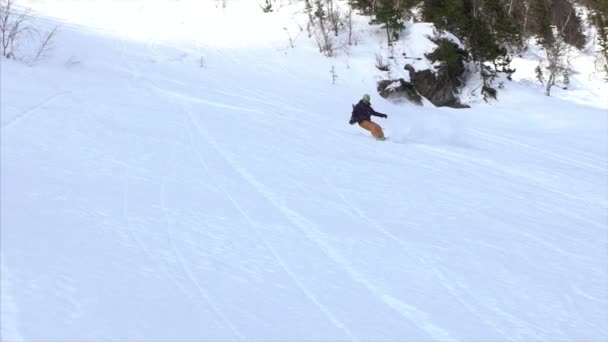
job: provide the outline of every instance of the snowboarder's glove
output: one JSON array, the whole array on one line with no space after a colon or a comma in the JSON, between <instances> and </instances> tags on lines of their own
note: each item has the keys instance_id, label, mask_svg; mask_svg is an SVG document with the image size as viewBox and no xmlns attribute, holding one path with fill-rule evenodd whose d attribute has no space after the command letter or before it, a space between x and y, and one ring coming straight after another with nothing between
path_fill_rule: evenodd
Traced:
<instances>
[{"instance_id":1,"label":"snowboarder's glove","mask_svg":"<svg viewBox=\"0 0 608 342\"><path fill-rule=\"evenodd\" d=\"M349 124L352 125L355 123L355 120L351 119L350 118Z\"/></svg>"},{"instance_id":2,"label":"snowboarder's glove","mask_svg":"<svg viewBox=\"0 0 608 342\"><path fill-rule=\"evenodd\" d=\"M379 117L387 119L385 118L389 117L385 114L379 114Z\"/></svg>"}]
</instances>

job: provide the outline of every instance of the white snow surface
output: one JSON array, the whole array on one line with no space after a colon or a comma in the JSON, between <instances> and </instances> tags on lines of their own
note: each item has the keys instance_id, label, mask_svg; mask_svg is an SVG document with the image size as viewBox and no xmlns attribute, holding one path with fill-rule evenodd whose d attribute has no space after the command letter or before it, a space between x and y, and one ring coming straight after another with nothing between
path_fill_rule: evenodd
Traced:
<instances>
[{"instance_id":1,"label":"white snow surface","mask_svg":"<svg viewBox=\"0 0 608 342\"><path fill-rule=\"evenodd\" d=\"M52 55L33 66L1 59L1 260L1 339L7 341L198 340L417 340L502 340L608 340L608 107L605 84L589 81L594 74L582 62L569 90L557 89L547 98L530 73L521 74L499 91L499 102L475 103L465 110L390 104L375 94L374 56L383 33L357 16L359 45L333 58L323 57L297 24L304 22L300 5L286 6L264 15L255 1L228 0L226 8L216 7L217 1L73 1L29 0L44 27L61 22ZM379 120L390 140L377 142L363 129L348 124L352 105L365 93L371 93L373 108L390 116ZM415 32L428 30L426 24L409 25L402 45L426 52ZM331 66L339 77L332 85ZM293 50L288 43L288 33L295 39ZM522 56L519 66L533 65Z\"/></svg>"}]
</instances>

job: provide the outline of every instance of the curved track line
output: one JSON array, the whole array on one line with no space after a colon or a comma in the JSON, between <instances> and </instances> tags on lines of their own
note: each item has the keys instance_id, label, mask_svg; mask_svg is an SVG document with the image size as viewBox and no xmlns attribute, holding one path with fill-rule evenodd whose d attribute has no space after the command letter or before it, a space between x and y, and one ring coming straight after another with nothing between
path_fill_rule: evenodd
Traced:
<instances>
[{"instance_id":1,"label":"curved track line","mask_svg":"<svg viewBox=\"0 0 608 342\"><path fill-rule=\"evenodd\" d=\"M199 294L210 307L214 314L219 317L223 323L239 341L246 341L248 340L231 321L224 312L220 308L210 294L205 289L196 278L193 271L188 265L176 245L171 230L172 223L168 211L166 203L166 184L167 182L166 175L163 175L161 182L159 195L161 211L165 220L165 225L167 236L170 246L172 252L178 261L184 273L195 286ZM171 154L172 161L169 165L175 165L174 150Z\"/></svg>"},{"instance_id":2,"label":"curved track line","mask_svg":"<svg viewBox=\"0 0 608 342\"><path fill-rule=\"evenodd\" d=\"M263 184L258 181L247 171L236 163L233 158L223 152L215 140L205 132L195 119L191 117L192 123L202 136L231 166L236 172L273 205L296 227L311 241L320 247L328 257L338 265L355 281L364 287L385 304L391 308L403 317L409 320L434 339L443 341L450 340L455 340L446 330L430 322L428 315L417 308L402 302L398 299L387 294L377 285L353 267L346 257L333 248L316 225L295 211L282 204L280 199L269 189Z\"/></svg>"},{"instance_id":3,"label":"curved track line","mask_svg":"<svg viewBox=\"0 0 608 342\"><path fill-rule=\"evenodd\" d=\"M562 163L580 168L604 173L608 171L608 167L603 167L593 164L588 160L584 161L582 160L578 160L563 156L553 152L528 144L527 144L515 139L507 137L502 137L481 131L477 129L468 129L472 134L477 136L490 142L497 142L506 145L516 146L519 148L533 152Z\"/></svg>"},{"instance_id":4,"label":"curved track line","mask_svg":"<svg viewBox=\"0 0 608 342\"><path fill-rule=\"evenodd\" d=\"M441 156L445 159L462 164L476 165L485 170L491 169L519 180L524 183L534 185L550 193L555 194L573 201L579 202L583 201L593 205L598 205L595 201L556 189L542 180L519 171L512 169L503 167L493 162L476 159L470 156L455 152L430 146L422 146L421 144L420 148ZM605 229L605 226L599 223L577 215L564 212L563 214L569 216L576 215L573 217L585 222L601 229ZM605 204L600 202L599 206L603 206Z\"/></svg>"},{"instance_id":5,"label":"curved track line","mask_svg":"<svg viewBox=\"0 0 608 342\"><path fill-rule=\"evenodd\" d=\"M161 183L160 197L161 203L161 210L166 221L166 226L167 236L173 253L187 278L193 283L199 294L203 299L211 308L214 313L229 329L236 337L237 340L246 341L244 336L232 323L218 306L208 293L197 280L192 271L186 263L183 257L176 247L170 229L170 221L165 203L165 196L166 179L164 176ZM119 39L120 49L120 57L127 68L126 72L128 72L132 80L136 80L141 77L141 72L138 67L132 65L125 57L125 43L123 39ZM151 254L140 240L131 232L132 235L143 250L151 257ZM148 42L148 47L154 47L154 43ZM176 285L185 291L177 281ZM175 281L174 277L169 276ZM162 268L167 272L165 267Z\"/></svg>"},{"instance_id":6,"label":"curved track line","mask_svg":"<svg viewBox=\"0 0 608 342\"><path fill-rule=\"evenodd\" d=\"M127 230L128 233L131 238L137 245L144 254L152 261L158 263L155 259L152 253L141 240L137 235L131 225L128 215L128 180L129 174L128 167L122 163L118 163L123 167L125 171L123 178L122 210L122 214L126 222ZM181 292L187 296L189 295L186 289L182 285L178 279L170 272L166 265L162 264L161 268L165 274L169 277Z\"/></svg>"},{"instance_id":7,"label":"curved track line","mask_svg":"<svg viewBox=\"0 0 608 342\"><path fill-rule=\"evenodd\" d=\"M502 335L506 338L508 336L505 331L495 324L485 319L483 315L474 307L465 301L460 296L445 277L443 273L438 270L438 266L434 264L426 258L422 257L417 257L418 261L430 272L437 278L441 286L457 300L462 305L477 317L483 323L494 328ZM325 184L332 189L332 190L351 211L350 215L354 217L353 212L360 218L365 221L378 232L392 240L406 250L408 250L411 244L409 244L387 230L370 218L358 208L345 198L343 194L324 177L323 178Z\"/></svg>"},{"instance_id":8,"label":"curved track line","mask_svg":"<svg viewBox=\"0 0 608 342\"><path fill-rule=\"evenodd\" d=\"M0 125L1 128L5 128L10 126L24 119L37 111L44 106L52 102L56 98L71 92L69 91L58 92L47 97L37 104L25 110L19 114L11 118L4 122L1 122Z\"/></svg>"},{"instance_id":9,"label":"curved track line","mask_svg":"<svg viewBox=\"0 0 608 342\"><path fill-rule=\"evenodd\" d=\"M241 216L243 216L253 229L255 235L261 240L264 245L271 253L274 259L284 271L304 294L333 324L344 332L348 336L350 340L358 341L359 339L343 322L339 320L331 310L320 302L314 293L308 289L304 283L300 279L291 269L286 261L282 257L278 251L273 247L259 230L258 225L249 215L232 195L222 186L218 185L217 187L229 200L237 210ZM196 153L200 163L207 172L211 174L209 166L200 152L200 150L194 147L194 139L190 130L188 130L191 147ZM174 101L175 104L182 109L188 119L198 128L198 124L190 111L184 108L184 106ZM154 90L177 97L184 99L181 94L163 89L151 83L151 86ZM197 102L194 98L185 97L185 99ZM184 123L186 127L190 126Z\"/></svg>"},{"instance_id":10,"label":"curved track line","mask_svg":"<svg viewBox=\"0 0 608 342\"><path fill-rule=\"evenodd\" d=\"M296 285L315 306L337 327L344 331L345 333L351 340L357 341L360 339L354 335L346 325L342 322L324 305L317 299L316 295L314 295L291 269L281 256L259 230L258 225L249 215L239 203L225 188L221 187L221 190L237 210L242 217L246 220L253 229L256 236L261 240L264 245L271 253L274 259L294 282ZM199 149L195 149L201 163L206 171L210 173L210 167L209 167L201 154ZM185 111L192 124L198 129L201 129L193 117L190 111ZM193 144L193 138L189 129L190 138Z\"/></svg>"},{"instance_id":11,"label":"curved track line","mask_svg":"<svg viewBox=\"0 0 608 342\"><path fill-rule=\"evenodd\" d=\"M190 280L195 286L201 297L208 303L212 310L236 337L237 340L242 341L246 341L248 340L236 327L220 308L210 295L200 283L195 276L193 271L188 265L174 242L173 235L171 232L171 222L165 201L165 195L166 181L163 177L161 184L160 196L161 202L161 210L165 219L167 236L173 253L176 257L183 271Z\"/></svg>"}]
</instances>

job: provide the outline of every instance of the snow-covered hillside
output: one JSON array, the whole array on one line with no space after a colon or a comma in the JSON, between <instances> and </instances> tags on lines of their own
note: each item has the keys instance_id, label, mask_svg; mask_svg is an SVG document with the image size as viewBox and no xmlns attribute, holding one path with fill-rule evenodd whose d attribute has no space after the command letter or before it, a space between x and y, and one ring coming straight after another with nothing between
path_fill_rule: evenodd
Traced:
<instances>
[{"instance_id":1,"label":"snow-covered hillside","mask_svg":"<svg viewBox=\"0 0 608 342\"><path fill-rule=\"evenodd\" d=\"M608 102L600 97L606 86L592 81L582 65L570 91L557 89L551 98L523 72L501 90L498 102L476 104L465 110L390 104L375 94L374 56L380 48L364 18L358 18L359 45L333 58L323 57L298 25L300 7L293 5L265 15L254 0L229 0L227 8L216 8L216 1L67 1L31 0L23 3L34 8L46 27L61 22L52 56L33 66L1 59L1 240L1 338L6 341L205 340L607 340L608 331ZM391 139L379 143L359 127L348 125L352 105L364 93L371 93L373 108L390 116L377 121ZM416 46L419 37L406 33L404 45ZM339 77L332 85L331 66ZM521 59L520 67L534 63Z\"/></svg>"}]
</instances>

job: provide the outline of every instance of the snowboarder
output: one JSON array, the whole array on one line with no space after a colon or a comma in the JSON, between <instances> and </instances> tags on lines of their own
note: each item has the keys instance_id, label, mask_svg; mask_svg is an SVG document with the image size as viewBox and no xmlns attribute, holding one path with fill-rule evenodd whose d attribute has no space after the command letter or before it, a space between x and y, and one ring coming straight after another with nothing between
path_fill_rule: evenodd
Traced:
<instances>
[{"instance_id":1,"label":"snowboarder","mask_svg":"<svg viewBox=\"0 0 608 342\"><path fill-rule=\"evenodd\" d=\"M371 121L371 116L377 116L383 118L389 117L385 114L376 112L371 106L370 101L370 94L364 94L362 98L357 105L353 105L353 109L351 118L349 124L353 125L354 123L358 123L360 127L361 127L371 132L374 137L378 140L386 140L382 128L377 124Z\"/></svg>"}]
</instances>

